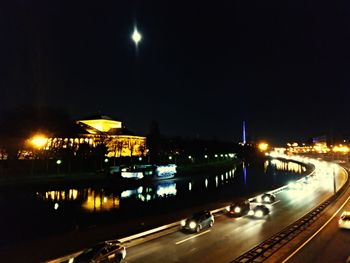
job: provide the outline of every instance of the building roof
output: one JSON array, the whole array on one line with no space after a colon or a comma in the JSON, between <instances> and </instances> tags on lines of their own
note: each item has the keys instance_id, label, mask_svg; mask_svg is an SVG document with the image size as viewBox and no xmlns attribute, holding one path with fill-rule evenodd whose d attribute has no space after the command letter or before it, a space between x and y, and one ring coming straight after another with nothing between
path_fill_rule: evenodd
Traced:
<instances>
[{"instance_id":1,"label":"building roof","mask_svg":"<svg viewBox=\"0 0 350 263\"><path fill-rule=\"evenodd\" d=\"M82 120L102 120L100 119L104 120L108 120L117 121L112 118L106 115L98 114L94 114L96 115L92 115L79 119Z\"/></svg>"}]
</instances>

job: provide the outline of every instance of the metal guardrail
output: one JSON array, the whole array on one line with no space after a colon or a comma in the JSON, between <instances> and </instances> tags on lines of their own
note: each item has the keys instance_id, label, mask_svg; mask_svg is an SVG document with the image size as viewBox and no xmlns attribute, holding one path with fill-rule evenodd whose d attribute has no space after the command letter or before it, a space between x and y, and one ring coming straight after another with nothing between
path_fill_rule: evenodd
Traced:
<instances>
[{"instance_id":1,"label":"metal guardrail","mask_svg":"<svg viewBox=\"0 0 350 263\"><path fill-rule=\"evenodd\" d=\"M331 203L344 191L345 187L349 185L349 175L345 184L333 195L325 201L320 205L308 213L292 224L288 226L284 229L253 248L240 256L231 262L232 263L260 262L264 261L266 259L274 253L280 248L296 236L303 231L315 221L316 221L320 213ZM346 171L343 167L342 170Z\"/></svg>"}]
</instances>

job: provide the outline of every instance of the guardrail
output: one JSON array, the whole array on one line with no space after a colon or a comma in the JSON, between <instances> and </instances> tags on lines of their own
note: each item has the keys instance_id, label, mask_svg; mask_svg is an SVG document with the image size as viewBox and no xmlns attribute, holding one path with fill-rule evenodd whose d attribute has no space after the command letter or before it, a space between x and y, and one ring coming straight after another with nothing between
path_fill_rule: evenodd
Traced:
<instances>
[{"instance_id":1,"label":"guardrail","mask_svg":"<svg viewBox=\"0 0 350 263\"><path fill-rule=\"evenodd\" d=\"M240 256L231 262L232 263L259 262L262 262L274 253L280 248L304 230L315 221L317 220L319 214L331 203L344 191L345 187L349 185L349 177L347 171L343 168L347 175L347 180L339 190L333 195L325 201L320 205L308 213L292 224L288 226L284 229L253 248Z\"/></svg>"},{"instance_id":2,"label":"guardrail","mask_svg":"<svg viewBox=\"0 0 350 263\"><path fill-rule=\"evenodd\" d=\"M122 243L130 242L130 241L145 237L154 234L159 233L165 230L169 229L174 228L174 232L178 230L176 227L181 225L181 220L176 222L165 225L152 229L136 234L126 237L119 239L118 240ZM68 262L69 259L78 255L83 252L81 250L54 260L46 261L46 263L57 263ZM276 194L285 190L289 187L286 185L275 189L267 192L267 193ZM209 211L213 214L216 214L225 211L227 206L223 207L217 209L211 210ZM258 195L247 199L251 202L253 202L260 194ZM305 177L310 176L315 172L315 168L312 172L304 176ZM277 158L280 159L282 158Z\"/></svg>"}]
</instances>

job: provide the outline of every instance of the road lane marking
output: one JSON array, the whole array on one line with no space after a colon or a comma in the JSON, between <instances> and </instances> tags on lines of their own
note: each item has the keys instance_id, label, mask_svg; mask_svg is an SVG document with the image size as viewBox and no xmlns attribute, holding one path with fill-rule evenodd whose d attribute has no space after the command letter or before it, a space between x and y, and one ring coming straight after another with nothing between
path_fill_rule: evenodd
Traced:
<instances>
[{"instance_id":1,"label":"road lane marking","mask_svg":"<svg viewBox=\"0 0 350 263\"><path fill-rule=\"evenodd\" d=\"M278 200L272 203L257 202L251 202L252 204L263 205L267 205L272 206L280 202L282 200Z\"/></svg>"},{"instance_id":2,"label":"road lane marking","mask_svg":"<svg viewBox=\"0 0 350 263\"><path fill-rule=\"evenodd\" d=\"M279 200L275 201L276 202L269 204L272 206L280 202L282 200Z\"/></svg>"},{"instance_id":3,"label":"road lane marking","mask_svg":"<svg viewBox=\"0 0 350 263\"><path fill-rule=\"evenodd\" d=\"M203 232L198 234L185 239L177 242L174 244L178 245L189 240L194 238L205 234L210 232L212 230L207 230Z\"/></svg>"},{"instance_id":4,"label":"road lane marking","mask_svg":"<svg viewBox=\"0 0 350 263\"><path fill-rule=\"evenodd\" d=\"M281 263L283 263L287 262L290 259L297 253L307 244L321 231L326 227L343 208L347 203L350 199L350 195L341 206L332 216L321 228L317 231L308 239L300 246L290 255Z\"/></svg>"}]
</instances>

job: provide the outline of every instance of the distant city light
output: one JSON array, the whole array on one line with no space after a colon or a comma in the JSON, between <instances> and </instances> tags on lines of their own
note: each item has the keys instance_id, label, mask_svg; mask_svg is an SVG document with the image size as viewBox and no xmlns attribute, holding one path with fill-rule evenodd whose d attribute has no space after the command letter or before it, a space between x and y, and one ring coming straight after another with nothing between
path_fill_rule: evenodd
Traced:
<instances>
[{"instance_id":1,"label":"distant city light","mask_svg":"<svg viewBox=\"0 0 350 263\"><path fill-rule=\"evenodd\" d=\"M204 156L207 160L208 156L207 155Z\"/></svg>"},{"instance_id":2,"label":"distant city light","mask_svg":"<svg viewBox=\"0 0 350 263\"><path fill-rule=\"evenodd\" d=\"M348 153L349 151L349 147L345 146L341 144L339 145L334 146L332 150L333 152Z\"/></svg>"},{"instance_id":3,"label":"distant city light","mask_svg":"<svg viewBox=\"0 0 350 263\"><path fill-rule=\"evenodd\" d=\"M108 163L109 159L108 161L108 158L105 158L104 162L107 163Z\"/></svg>"},{"instance_id":4,"label":"distant city light","mask_svg":"<svg viewBox=\"0 0 350 263\"><path fill-rule=\"evenodd\" d=\"M189 159L193 159L192 158L191 154L190 156L188 156Z\"/></svg>"},{"instance_id":5,"label":"distant city light","mask_svg":"<svg viewBox=\"0 0 350 263\"><path fill-rule=\"evenodd\" d=\"M267 150L269 145L267 143L263 142L261 143L259 143L258 147L260 151L266 151Z\"/></svg>"},{"instance_id":6,"label":"distant city light","mask_svg":"<svg viewBox=\"0 0 350 263\"><path fill-rule=\"evenodd\" d=\"M60 165L62 162L59 158L56 162L57 165Z\"/></svg>"},{"instance_id":7,"label":"distant city light","mask_svg":"<svg viewBox=\"0 0 350 263\"><path fill-rule=\"evenodd\" d=\"M142 157L139 157L139 161L142 161Z\"/></svg>"},{"instance_id":8,"label":"distant city light","mask_svg":"<svg viewBox=\"0 0 350 263\"><path fill-rule=\"evenodd\" d=\"M169 160L172 160L172 156L169 156Z\"/></svg>"}]
</instances>

